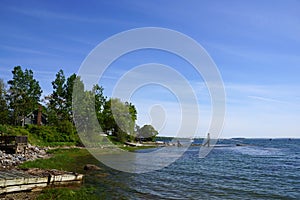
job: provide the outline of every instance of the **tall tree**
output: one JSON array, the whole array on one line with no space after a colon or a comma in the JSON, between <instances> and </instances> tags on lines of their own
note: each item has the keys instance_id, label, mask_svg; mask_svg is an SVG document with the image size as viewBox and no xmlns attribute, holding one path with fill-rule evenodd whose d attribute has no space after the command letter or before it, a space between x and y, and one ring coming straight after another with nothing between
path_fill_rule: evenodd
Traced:
<instances>
[{"instance_id":1,"label":"tall tree","mask_svg":"<svg viewBox=\"0 0 300 200\"><path fill-rule=\"evenodd\" d=\"M66 120L72 122L73 122L72 109L72 94L75 78L76 80L76 76L77 75L73 74L71 76L66 79L63 70L59 70L54 81L52 83L53 91L51 95L46 98L49 100L48 107L49 107L50 119L51 123L56 123L59 121Z\"/></svg>"},{"instance_id":2,"label":"tall tree","mask_svg":"<svg viewBox=\"0 0 300 200\"><path fill-rule=\"evenodd\" d=\"M69 121L73 122L72 104L72 99L73 89L75 81L77 78L76 74L73 74L69 77L68 77L66 82L64 86L65 96L65 108L67 116L66 117Z\"/></svg>"},{"instance_id":3,"label":"tall tree","mask_svg":"<svg viewBox=\"0 0 300 200\"><path fill-rule=\"evenodd\" d=\"M0 80L0 124L7 124L9 123L8 118L9 120L9 116L8 105L6 99L6 87L4 82L1 78Z\"/></svg>"},{"instance_id":4,"label":"tall tree","mask_svg":"<svg viewBox=\"0 0 300 200\"><path fill-rule=\"evenodd\" d=\"M74 93L72 97L73 103L73 109L74 119L76 126L77 130L80 134L84 134L85 137L89 137L95 133L99 134L100 130L99 124L97 120L97 117L94 112L95 110L95 95L93 91L85 91L83 82L80 79L80 77L77 77L73 89Z\"/></svg>"},{"instance_id":5,"label":"tall tree","mask_svg":"<svg viewBox=\"0 0 300 200\"><path fill-rule=\"evenodd\" d=\"M12 72L13 76L12 80L8 81L9 88L7 98L9 102L9 106L12 111L12 116L13 124L18 125L21 119L23 119L29 113L34 110L38 106L42 92L41 88L38 81L34 79L32 70L25 69L24 72L20 66L16 66Z\"/></svg>"},{"instance_id":6,"label":"tall tree","mask_svg":"<svg viewBox=\"0 0 300 200\"><path fill-rule=\"evenodd\" d=\"M60 71L56 74L56 78L52 83L53 91L51 95L48 97L46 98L49 100L49 104L48 107L50 110L50 114L49 119L50 117L50 123L55 123L59 120L62 120L66 114L65 113L64 106L65 108L65 90L64 92L65 76L63 70L58 70Z\"/></svg>"},{"instance_id":7,"label":"tall tree","mask_svg":"<svg viewBox=\"0 0 300 200\"><path fill-rule=\"evenodd\" d=\"M95 98L95 110L97 117L98 120L101 126L103 126L104 120L103 110L107 100L107 97L104 96L103 91L104 90L103 87L102 87L97 84L93 87L93 88L92 92Z\"/></svg>"}]
</instances>

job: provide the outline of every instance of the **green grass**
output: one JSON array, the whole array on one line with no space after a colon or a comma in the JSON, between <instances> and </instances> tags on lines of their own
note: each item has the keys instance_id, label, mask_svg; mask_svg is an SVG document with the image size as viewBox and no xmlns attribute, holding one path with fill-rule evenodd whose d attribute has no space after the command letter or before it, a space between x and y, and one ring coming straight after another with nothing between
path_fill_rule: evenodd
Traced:
<instances>
[{"instance_id":1,"label":"green grass","mask_svg":"<svg viewBox=\"0 0 300 200\"><path fill-rule=\"evenodd\" d=\"M50 150L47 152L53 155L50 159L38 159L33 161L29 161L24 163L19 166L21 168L30 168L51 169L55 169L75 172L80 173L86 173L83 168L87 164L99 164L99 161L92 157L90 153L86 149L73 148L69 149L56 149ZM41 194L36 198L39 200L46 200L50 199L68 200L73 199L77 200L90 199L99 199L99 196L95 194L95 189L89 186L82 186L78 188L51 188L43 190Z\"/></svg>"},{"instance_id":2,"label":"green grass","mask_svg":"<svg viewBox=\"0 0 300 200\"><path fill-rule=\"evenodd\" d=\"M51 169L55 169L75 172L80 173L84 173L85 171L83 169L86 164L99 164L99 161L92 156L88 151L88 150L81 148L72 148L68 149L56 149L50 150L47 152L53 155L48 159L38 159L33 161L29 161L25 162L18 167L23 168L30 168ZM136 147L132 147L128 146L126 147L122 147L122 149L129 151L134 151L142 149L154 148L149 146ZM105 150L103 150L104 152L105 154Z\"/></svg>"},{"instance_id":3,"label":"green grass","mask_svg":"<svg viewBox=\"0 0 300 200\"><path fill-rule=\"evenodd\" d=\"M119 147L122 149L127 151L132 152L139 150L146 149L156 148L156 146L139 146L135 147L131 146L128 146L124 147Z\"/></svg>"},{"instance_id":4,"label":"green grass","mask_svg":"<svg viewBox=\"0 0 300 200\"><path fill-rule=\"evenodd\" d=\"M35 145L42 147L56 147L71 146L76 146L77 144L77 142L47 142L41 141L37 141L36 140Z\"/></svg>"},{"instance_id":5,"label":"green grass","mask_svg":"<svg viewBox=\"0 0 300 200\"><path fill-rule=\"evenodd\" d=\"M54 126L43 126L29 125L24 127L7 125L0 125L0 133L2 133L5 135L26 136L28 137L28 140L30 144L35 145L42 147L50 147L71 146L75 146L79 144L80 142L78 136L79 135L72 135L69 137L65 136L65 137L61 136L66 134L58 132Z\"/></svg>"},{"instance_id":6,"label":"green grass","mask_svg":"<svg viewBox=\"0 0 300 200\"><path fill-rule=\"evenodd\" d=\"M51 169L55 169L69 171L80 173L84 173L84 165L89 164L99 164L99 161L98 161L93 157L90 154L86 149L73 148L71 149L57 149L51 150L47 153L50 153L54 155L50 158L48 159L38 159L33 161L29 161L24 163L19 166L21 168L30 168Z\"/></svg>"},{"instance_id":7,"label":"green grass","mask_svg":"<svg viewBox=\"0 0 300 200\"><path fill-rule=\"evenodd\" d=\"M54 188L43 190L42 193L38 196L37 200L57 200L55 199L64 200L85 200L89 199L90 200L99 199L99 197L95 195L95 189L90 187L83 187L78 189L62 188Z\"/></svg>"}]
</instances>

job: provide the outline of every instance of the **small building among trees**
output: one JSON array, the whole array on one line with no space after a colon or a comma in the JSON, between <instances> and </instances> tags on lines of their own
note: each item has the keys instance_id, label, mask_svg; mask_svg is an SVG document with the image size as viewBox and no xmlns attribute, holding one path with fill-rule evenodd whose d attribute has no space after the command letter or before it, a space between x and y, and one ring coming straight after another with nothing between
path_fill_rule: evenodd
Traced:
<instances>
[{"instance_id":1,"label":"small building among trees","mask_svg":"<svg viewBox=\"0 0 300 200\"><path fill-rule=\"evenodd\" d=\"M22 126L29 124L40 125L46 125L48 121L48 116L44 113L42 113L42 107L40 104L39 108L31 112L22 119L21 120Z\"/></svg>"}]
</instances>

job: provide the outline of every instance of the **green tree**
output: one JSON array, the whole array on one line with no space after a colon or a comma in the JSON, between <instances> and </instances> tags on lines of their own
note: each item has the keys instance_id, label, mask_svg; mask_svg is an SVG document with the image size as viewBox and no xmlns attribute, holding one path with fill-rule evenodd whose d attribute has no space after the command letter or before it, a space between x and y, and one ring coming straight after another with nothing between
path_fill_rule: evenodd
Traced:
<instances>
[{"instance_id":1,"label":"green tree","mask_svg":"<svg viewBox=\"0 0 300 200\"><path fill-rule=\"evenodd\" d=\"M158 136L158 131L156 130L155 129L152 125L144 125L143 127L138 130L137 138L138 138L150 141L154 141L154 140L156 136L157 134Z\"/></svg>"},{"instance_id":2,"label":"green tree","mask_svg":"<svg viewBox=\"0 0 300 200\"><path fill-rule=\"evenodd\" d=\"M94 91L85 91L83 82L80 79L80 77L77 77L74 86L73 90L74 92L72 97L73 101L73 109L74 121L76 125L77 130L79 133L84 135L87 139L88 140L90 140L90 136L94 135L94 133L95 133L99 134L101 130L99 126L98 120L96 115L95 114L95 96Z\"/></svg>"},{"instance_id":3,"label":"green tree","mask_svg":"<svg viewBox=\"0 0 300 200\"><path fill-rule=\"evenodd\" d=\"M56 124L60 121L62 121L66 120L72 122L73 122L72 105L72 95L74 83L76 76L77 75L73 74L69 77L66 80L63 70L59 70L54 81L52 83L53 91L51 95L47 97L48 102L49 101L48 105L49 111L50 116L49 117L50 123L55 124Z\"/></svg>"},{"instance_id":4,"label":"green tree","mask_svg":"<svg viewBox=\"0 0 300 200\"><path fill-rule=\"evenodd\" d=\"M124 103L119 99L112 98L105 103L103 111L103 118L104 120L102 125L102 129L105 131L111 131L113 136L117 137L118 141L123 142L134 137L134 131L136 115L136 109L133 113L133 110L130 113L130 109L131 109L135 108L127 103Z\"/></svg>"},{"instance_id":5,"label":"green tree","mask_svg":"<svg viewBox=\"0 0 300 200\"><path fill-rule=\"evenodd\" d=\"M9 118L9 114L8 105L6 99L6 87L4 82L1 78L0 80L0 124L8 124Z\"/></svg>"},{"instance_id":6,"label":"green tree","mask_svg":"<svg viewBox=\"0 0 300 200\"><path fill-rule=\"evenodd\" d=\"M34 79L32 70L25 69L24 72L20 66L16 66L12 72L13 76L12 80L8 81L9 88L7 98L9 102L9 106L12 111L12 123L16 125L20 123L20 119L24 119L25 116L33 110L36 109L39 103L42 91L38 81Z\"/></svg>"},{"instance_id":7,"label":"green tree","mask_svg":"<svg viewBox=\"0 0 300 200\"><path fill-rule=\"evenodd\" d=\"M49 123L53 126L55 126L57 130L60 134L62 140L67 141L75 141L76 137L76 130L74 126L74 122L72 108L72 96L74 83L77 77L74 73L70 77L66 78L64 74L63 70L59 70L54 81L52 83L53 91L51 95L47 97L48 103L48 114Z\"/></svg>"},{"instance_id":8,"label":"green tree","mask_svg":"<svg viewBox=\"0 0 300 200\"><path fill-rule=\"evenodd\" d=\"M77 77L77 75L76 74L72 74L72 75L68 77L66 82L64 86L65 96L65 101L66 119L67 119L72 122L73 122L72 104L72 100L73 90L74 84Z\"/></svg>"},{"instance_id":9,"label":"green tree","mask_svg":"<svg viewBox=\"0 0 300 200\"><path fill-rule=\"evenodd\" d=\"M107 100L107 97L104 96L103 91L104 90L103 87L102 87L97 84L93 87L93 88L92 92L95 98L95 110L97 117L98 120L100 125L102 126L104 122L103 110Z\"/></svg>"},{"instance_id":10,"label":"green tree","mask_svg":"<svg viewBox=\"0 0 300 200\"><path fill-rule=\"evenodd\" d=\"M129 114L130 112L133 121L136 121L137 119L137 111L135 107L132 103L126 102L125 103L125 104L128 108L129 110Z\"/></svg>"},{"instance_id":11,"label":"green tree","mask_svg":"<svg viewBox=\"0 0 300 200\"><path fill-rule=\"evenodd\" d=\"M53 91L51 95L47 97L47 100L49 100L48 106L49 110L49 117L50 123L55 124L60 120L64 119L66 114L65 111L65 90L64 92L65 76L63 70L58 70L60 71L56 74L56 78L52 83Z\"/></svg>"}]
</instances>

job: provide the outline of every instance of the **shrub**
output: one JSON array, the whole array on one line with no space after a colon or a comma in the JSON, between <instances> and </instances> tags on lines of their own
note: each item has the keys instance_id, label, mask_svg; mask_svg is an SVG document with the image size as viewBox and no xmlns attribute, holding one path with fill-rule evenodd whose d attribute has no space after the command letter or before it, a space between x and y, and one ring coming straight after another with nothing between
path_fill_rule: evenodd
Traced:
<instances>
[{"instance_id":1,"label":"shrub","mask_svg":"<svg viewBox=\"0 0 300 200\"><path fill-rule=\"evenodd\" d=\"M77 138L75 137L76 131L74 125L69 121L65 120L60 122L59 123L57 126L57 130L60 134L60 141L69 142L75 142Z\"/></svg>"}]
</instances>

